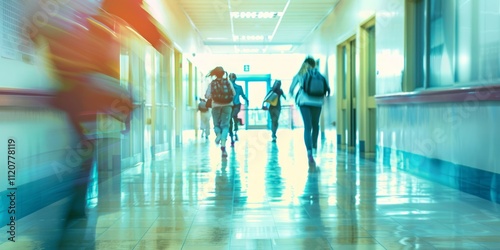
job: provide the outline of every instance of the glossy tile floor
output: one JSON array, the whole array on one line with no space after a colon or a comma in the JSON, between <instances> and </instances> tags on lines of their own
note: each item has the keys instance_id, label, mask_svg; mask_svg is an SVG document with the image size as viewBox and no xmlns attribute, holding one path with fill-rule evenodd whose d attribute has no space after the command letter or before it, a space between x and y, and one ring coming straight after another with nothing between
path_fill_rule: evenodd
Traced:
<instances>
[{"instance_id":1,"label":"glossy tile floor","mask_svg":"<svg viewBox=\"0 0 500 250\"><path fill-rule=\"evenodd\" d=\"M334 141L335 133L327 133L317 153L317 170L309 169L302 139L302 130L279 130L277 143L270 142L270 132L263 130L241 131L239 140L234 148L228 148L229 157L224 160L213 140L193 139L153 163L124 170L121 174L102 182L97 186L88 219L72 224L65 237L70 249L303 249L500 249L500 218L499 205L376 163L376 159L364 159L337 149ZM57 213L58 203L19 220L18 241L12 244L1 238L0 249L50 249L50 241L61 233L51 219Z\"/></svg>"}]
</instances>

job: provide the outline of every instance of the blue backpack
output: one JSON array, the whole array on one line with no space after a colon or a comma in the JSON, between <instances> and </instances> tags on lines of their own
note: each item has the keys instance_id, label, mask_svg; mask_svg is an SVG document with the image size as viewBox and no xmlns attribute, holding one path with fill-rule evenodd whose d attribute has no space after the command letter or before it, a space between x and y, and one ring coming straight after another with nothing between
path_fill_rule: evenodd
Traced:
<instances>
[{"instance_id":1,"label":"blue backpack","mask_svg":"<svg viewBox=\"0 0 500 250\"><path fill-rule=\"evenodd\" d=\"M304 78L303 87L302 85L303 91L308 95L321 97L319 96L324 96L327 94L328 88L327 82L325 77L316 69L310 69L306 74Z\"/></svg>"}]
</instances>

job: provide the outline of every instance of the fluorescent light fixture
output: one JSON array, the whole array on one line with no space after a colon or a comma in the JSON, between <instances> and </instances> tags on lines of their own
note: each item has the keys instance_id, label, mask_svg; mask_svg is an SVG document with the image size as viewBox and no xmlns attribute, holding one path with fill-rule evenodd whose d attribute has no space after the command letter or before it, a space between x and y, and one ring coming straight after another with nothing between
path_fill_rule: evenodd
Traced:
<instances>
[{"instance_id":1,"label":"fluorescent light fixture","mask_svg":"<svg viewBox=\"0 0 500 250\"><path fill-rule=\"evenodd\" d=\"M255 19L269 19L281 17L283 14L283 12L230 12L231 17L234 18L239 18L246 19L244 18Z\"/></svg>"},{"instance_id":2,"label":"fluorescent light fixture","mask_svg":"<svg viewBox=\"0 0 500 250\"><path fill-rule=\"evenodd\" d=\"M264 38L266 38L262 35L248 35L240 36L234 35L233 37L233 41L264 41Z\"/></svg>"},{"instance_id":3,"label":"fluorescent light fixture","mask_svg":"<svg viewBox=\"0 0 500 250\"><path fill-rule=\"evenodd\" d=\"M225 37L208 37L207 40L229 40Z\"/></svg>"}]
</instances>

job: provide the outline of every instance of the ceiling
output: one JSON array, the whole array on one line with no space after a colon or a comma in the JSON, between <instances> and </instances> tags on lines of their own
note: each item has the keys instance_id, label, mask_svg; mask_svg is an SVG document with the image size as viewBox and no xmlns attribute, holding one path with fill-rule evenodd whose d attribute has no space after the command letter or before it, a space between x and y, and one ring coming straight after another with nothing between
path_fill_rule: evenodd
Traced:
<instances>
[{"instance_id":1,"label":"ceiling","mask_svg":"<svg viewBox=\"0 0 500 250\"><path fill-rule=\"evenodd\" d=\"M213 0L169 0L178 3L192 23L195 28L200 35L203 42L213 54L254 54L293 53L324 20L329 15L340 0ZM256 18L258 16L267 18Z\"/></svg>"}]
</instances>

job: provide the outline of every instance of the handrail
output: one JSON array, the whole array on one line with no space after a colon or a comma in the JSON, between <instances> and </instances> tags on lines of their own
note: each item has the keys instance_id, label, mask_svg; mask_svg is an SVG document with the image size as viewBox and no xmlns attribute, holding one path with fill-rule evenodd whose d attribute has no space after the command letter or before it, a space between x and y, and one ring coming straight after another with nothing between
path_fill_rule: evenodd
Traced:
<instances>
[{"instance_id":1,"label":"handrail","mask_svg":"<svg viewBox=\"0 0 500 250\"><path fill-rule=\"evenodd\" d=\"M3 107L51 107L52 98L54 97L54 92L50 91L26 89L12 89L0 88L0 106Z\"/></svg>"},{"instance_id":2,"label":"handrail","mask_svg":"<svg viewBox=\"0 0 500 250\"><path fill-rule=\"evenodd\" d=\"M477 86L454 89L431 89L411 92L379 95L375 96L376 103L383 105L391 105L415 103L427 103L450 102L479 101L500 101L500 85L483 85Z\"/></svg>"}]
</instances>

